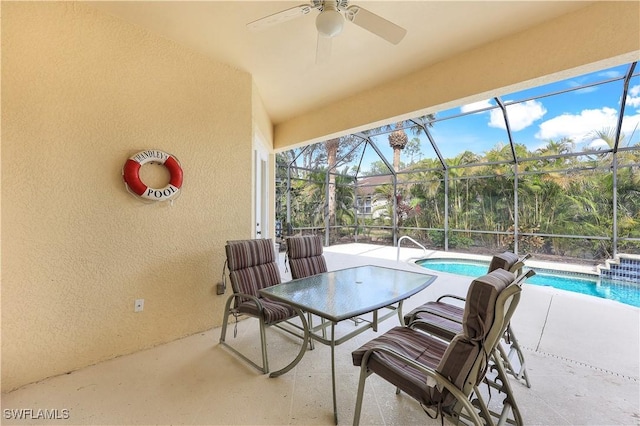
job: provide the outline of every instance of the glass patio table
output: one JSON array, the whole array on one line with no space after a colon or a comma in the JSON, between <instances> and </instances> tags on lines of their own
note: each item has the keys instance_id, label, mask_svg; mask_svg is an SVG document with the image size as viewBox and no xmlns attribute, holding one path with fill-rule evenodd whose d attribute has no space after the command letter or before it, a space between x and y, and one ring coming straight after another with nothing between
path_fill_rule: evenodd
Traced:
<instances>
[{"instance_id":1,"label":"glass patio table","mask_svg":"<svg viewBox=\"0 0 640 426\"><path fill-rule=\"evenodd\" d=\"M335 347L342 343L369 329L377 331L378 323L397 314L401 324L403 323L402 310L403 301L427 287L436 279L435 275L368 265L333 271L291 281L266 288L259 291L263 297L286 303L308 314L309 320L302 323L308 332L309 338L331 347L331 360L334 419L337 425L337 412L335 370ZM357 321L353 330L336 338L336 326L339 322L349 319L356 318L372 312L372 320ZM300 354L293 362L281 370L271 373L270 377L276 377L287 372L299 362L302 357ZM312 320L312 314L321 318L322 322L314 327ZM310 342L303 341L303 349ZM381 309L385 310L382 315L377 312ZM330 332L327 338L327 328Z\"/></svg>"}]
</instances>

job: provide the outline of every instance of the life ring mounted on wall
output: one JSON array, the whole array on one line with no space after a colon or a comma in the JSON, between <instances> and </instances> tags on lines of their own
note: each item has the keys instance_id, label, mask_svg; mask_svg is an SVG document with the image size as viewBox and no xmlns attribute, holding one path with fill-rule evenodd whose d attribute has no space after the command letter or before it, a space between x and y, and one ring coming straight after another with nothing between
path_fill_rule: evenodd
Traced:
<instances>
[{"instance_id":1,"label":"life ring mounted on wall","mask_svg":"<svg viewBox=\"0 0 640 426\"><path fill-rule=\"evenodd\" d=\"M179 194L183 181L183 172L179 162L174 156L159 150L146 150L137 153L128 159L125 164L122 172L124 181L129 191L145 199L155 201L164 201L173 199ZM152 162L164 165L170 173L170 181L164 188L153 188L149 187L142 182L140 178L139 173L141 166Z\"/></svg>"}]
</instances>

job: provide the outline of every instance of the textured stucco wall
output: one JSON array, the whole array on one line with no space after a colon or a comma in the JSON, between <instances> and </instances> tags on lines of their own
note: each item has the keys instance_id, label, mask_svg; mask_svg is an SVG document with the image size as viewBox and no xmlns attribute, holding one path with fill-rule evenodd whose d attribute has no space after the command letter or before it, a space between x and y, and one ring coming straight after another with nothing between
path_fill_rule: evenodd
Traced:
<instances>
[{"instance_id":1,"label":"textured stucco wall","mask_svg":"<svg viewBox=\"0 0 640 426\"><path fill-rule=\"evenodd\" d=\"M225 240L250 237L251 229L252 80L248 74L214 62L173 43L77 3L2 2L2 391L219 325L224 297L215 296L215 285L222 273ZM145 204L126 192L120 174L126 158L140 150L153 148L169 152L181 161L185 178L181 197L172 203ZM144 312L133 313L134 299L145 298Z\"/></svg>"}]
</instances>

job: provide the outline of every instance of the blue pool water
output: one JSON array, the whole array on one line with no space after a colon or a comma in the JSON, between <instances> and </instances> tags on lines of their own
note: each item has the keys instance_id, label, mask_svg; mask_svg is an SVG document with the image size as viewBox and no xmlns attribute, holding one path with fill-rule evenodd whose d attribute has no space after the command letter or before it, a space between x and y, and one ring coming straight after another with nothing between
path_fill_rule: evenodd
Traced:
<instances>
[{"instance_id":1,"label":"blue pool water","mask_svg":"<svg viewBox=\"0 0 640 426\"><path fill-rule=\"evenodd\" d=\"M537 274L528 279L525 283L543 286L549 286L559 289L621 302L636 307L640 307L640 286L630 283L603 279L587 274L579 274L543 269L533 268ZM486 274L488 267L488 263L477 262L464 260L425 259L415 262L421 266L428 269L473 277L477 277Z\"/></svg>"}]
</instances>

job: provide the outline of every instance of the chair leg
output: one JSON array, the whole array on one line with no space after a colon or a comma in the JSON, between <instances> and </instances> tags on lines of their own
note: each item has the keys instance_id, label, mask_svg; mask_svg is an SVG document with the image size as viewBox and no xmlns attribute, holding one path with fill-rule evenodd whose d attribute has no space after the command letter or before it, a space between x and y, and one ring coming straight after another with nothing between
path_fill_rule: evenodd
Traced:
<instances>
[{"instance_id":1,"label":"chair leg","mask_svg":"<svg viewBox=\"0 0 640 426\"><path fill-rule=\"evenodd\" d=\"M504 366L507 372L520 381L524 379L525 385L529 388L532 386L528 377L524 356L511 326L509 325L506 333L509 337L510 347L508 353L502 347L500 343L499 347L501 356L502 355ZM514 354L517 356L520 367L518 371L516 369L512 361ZM507 340L506 338L502 340Z\"/></svg>"},{"instance_id":2,"label":"chair leg","mask_svg":"<svg viewBox=\"0 0 640 426\"><path fill-rule=\"evenodd\" d=\"M473 398L472 403L480 412L479 416L485 420L486 425L494 425L491 414L478 386L474 386L474 390L475 398Z\"/></svg>"},{"instance_id":3,"label":"chair leg","mask_svg":"<svg viewBox=\"0 0 640 426\"><path fill-rule=\"evenodd\" d=\"M503 357L499 352L499 345L492 354L492 370L495 370L496 376L492 378L485 376L484 382L489 386L497 390L505 395L502 405L502 409L499 413L488 408L477 386L474 389L476 396L475 402L479 407L484 417L490 419L489 424L494 424L493 418L498 419L497 425L512 424L519 426L523 426L523 420L511 388L507 370L503 361ZM514 419L508 418L511 413Z\"/></svg>"},{"instance_id":4,"label":"chair leg","mask_svg":"<svg viewBox=\"0 0 640 426\"><path fill-rule=\"evenodd\" d=\"M363 362L361 366L358 389L357 394L356 404L354 414L353 426L358 426L360 421L363 399L365 384L367 377L372 373L367 372L366 363Z\"/></svg>"},{"instance_id":5,"label":"chair leg","mask_svg":"<svg viewBox=\"0 0 640 426\"><path fill-rule=\"evenodd\" d=\"M268 359L267 354L266 326L265 325L264 320L261 316L259 319L260 324L260 328L261 346L263 363L262 372L265 374L269 373Z\"/></svg>"},{"instance_id":6,"label":"chair leg","mask_svg":"<svg viewBox=\"0 0 640 426\"><path fill-rule=\"evenodd\" d=\"M243 359L265 374L269 372L267 353L266 326L262 318L259 319L262 359L262 366L259 365L230 345L226 341L226 336L229 316L231 315L231 310L230 306L234 298L232 295L227 301L225 307L222 327L219 341L220 345L224 346Z\"/></svg>"},{"instance_id":7,"label":"chair leg","mask_svg":"<svg viewBox=\"0 0 640 426\"><path fill-rule=\"evenodd\" d=\"M226 333L228 324L228 320L230 313L230 306L234 298L235 297L231 296L227 300L225 307L222 326L221 331L220 340L219 338L220 343L224 343L226 339Z\"/></svg>"},{"instance_id":8,"label":"chair leg","mask_svg":"<svg viewBox=\"0 0 640 426\"><path fill-rule=\"evenodd\" d=\"M531 384L527 373L526 364L522 350L515 335L513 330L510 324L507 329L510 336L511 343L511 347L510 351L508 355L510 368L513 368L510 359L513 353L517 354L518 360L520 364L520 369L516 376L518 380L524 379L525 383L528 388L531 388Z\"/></svg>"},{"instance_id":9,"label":"chair leg","mask_svg":"<svg viewBox=\"0 0 640 426\"><path fill-rule=\"evenodd\" d=\"M519 408L517 404L503 364L499 358L495 361L498 376L502 382L502 386L501 391L505 393L504 407L500 417L500 424L504 424L506 421L506 410L510 409L513 415L516 425L520 426L523 425L523 420ZM493 357L497 357L497 355Z\"/></svg>"}]
</instances>

